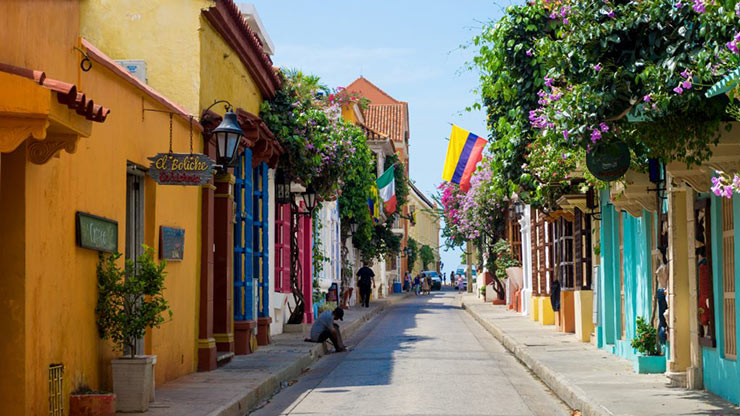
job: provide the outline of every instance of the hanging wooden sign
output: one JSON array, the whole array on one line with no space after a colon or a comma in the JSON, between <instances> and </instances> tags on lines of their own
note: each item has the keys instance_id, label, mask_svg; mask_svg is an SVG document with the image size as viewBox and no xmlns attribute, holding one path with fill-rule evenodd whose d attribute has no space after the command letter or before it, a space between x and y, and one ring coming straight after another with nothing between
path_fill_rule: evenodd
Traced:
<instances>
[{"instance_id":1,"label":"hanging wooden sign","mask_svg":"<svg viewBox=\"0 0 740 416\"><path fill-rule=\"evenodd\" d=\"M619 179L626 173L630 166L630 154L629 149L624 142L616 140L608 143L601 143L591 152L587 153L586 160L588 170L598 179L605 181L614 181Z\"/></svg>"},{"instance_id":2,"label":"hanging wooden sign","mask_svg":"<svg viewBox=\"0 0 740 416\"><path fill-rule=\"evenodd\" d=\"M212 177L215 162L207 156L203 154L197 154L161 153L148 158L151 162L148 173L158 184L165 185L202 185L208 183Z\"/></svg>"}]
</instances>

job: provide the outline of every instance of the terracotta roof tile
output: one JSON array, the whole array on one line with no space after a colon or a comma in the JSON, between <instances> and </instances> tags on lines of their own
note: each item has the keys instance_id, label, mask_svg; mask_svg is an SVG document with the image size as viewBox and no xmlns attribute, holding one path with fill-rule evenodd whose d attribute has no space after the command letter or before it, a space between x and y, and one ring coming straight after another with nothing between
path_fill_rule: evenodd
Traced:
<instances>
[{"instance_id":1,"label":"terracotta roof tile","mask_svg":"<svg viewBox=\"0 0 740 416\"><path fill-rule=\"evenodd\" d=\"M383 104L377 105L369 104L367 108L363 111L367 126L384 134L396 141L403 141L407 117L407 103L400 103L398 104Z\"/></svg>"},{"instance_id":2,"label":"terracotta roof tile","mask_svg":"<svg viewBox=\"0 0 740 416\"><path fill-rule=\"evenodd\" d=\"M44 72L15 66L7 64L0 63L0 71L25 77L55 92L58 102L74 110L80 115L91 121L100 122L104 122L111 110L96 104L91 98L87 98L85 94L77 91L77 87L73 84L68 83L58 80L47 78Z\"/></svg>"}]
</instances>

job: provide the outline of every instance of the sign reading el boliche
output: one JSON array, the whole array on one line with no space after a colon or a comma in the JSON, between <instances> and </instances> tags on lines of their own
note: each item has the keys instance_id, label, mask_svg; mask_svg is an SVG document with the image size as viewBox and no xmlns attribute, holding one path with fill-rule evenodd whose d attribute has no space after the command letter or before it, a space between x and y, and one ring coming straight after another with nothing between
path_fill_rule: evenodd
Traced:
<instances>
[{"instance_id":1,"label":"sign reading el boliche","mask_svg":"<svg viewBox=\"0 0 740 416\"><path fill-rule=\"evenodd\" d=\"M165 185L202 185L208 183L212 176L213 167L215 162L207 156L203 154L160 153L155 156L147 158L152 161L148 173L158 184Z\"/></svg>"}]
</instances>

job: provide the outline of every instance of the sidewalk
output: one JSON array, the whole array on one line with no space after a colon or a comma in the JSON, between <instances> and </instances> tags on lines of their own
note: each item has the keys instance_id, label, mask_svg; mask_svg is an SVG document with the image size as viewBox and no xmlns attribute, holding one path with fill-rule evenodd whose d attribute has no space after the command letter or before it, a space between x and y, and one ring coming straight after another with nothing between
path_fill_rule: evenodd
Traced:
<instances>
[{"instance_id":1,"label":"sidewalk","mask_svg":"<svg viewBox=\"0 0 740 416\"><path fill-rule=\"evenodd\" d=\"M212 371L192 373L167 383L156 390L156 400L152 402L146 416L170 416L243 415L273 394L283 382L297 378L304 370L326 353L325 345L303 342L307 334L297 333L287 333L273 337L270 345L261 347L253 354L233 357L229 364ZM397 303L409 295L401 294L378 300L372 300L370 308L365 309L355 306L345 311L344 319L340 324L343 338L347 339L366 322L389 306Z\"/></svg>"},{"instance_id":2,"label":"sidewalk","mask_svg":"<svg viewBox=\"0 0 740 416\"><path fill-rule=\"evenodd\" d=\"M465 294L462 299L463 307L510 351L552 389L554 393L572 408L581 410L583 415L740 415L740 409L705 391L694 391L670 387L665 376L661 374L634 374L630 361L608 353L589 344L577 341L573 335L554 331L554 326L543 326L523 316L508 311L502 306L494 306L489 303L484 303L473 294Z\"/></svg>"}]
</instances>

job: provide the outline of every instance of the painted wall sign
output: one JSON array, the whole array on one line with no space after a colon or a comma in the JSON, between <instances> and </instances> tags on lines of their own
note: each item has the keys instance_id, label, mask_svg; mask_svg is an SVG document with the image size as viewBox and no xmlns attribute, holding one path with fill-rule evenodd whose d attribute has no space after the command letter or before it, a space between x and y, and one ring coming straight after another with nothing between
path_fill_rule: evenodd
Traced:
<instances>
[{"instance_id":1,"label":"painted wall sign","mask_svg":"<svg viewBox=\"0 0 740 416\"><path fill-rule=\"evenodd\" d=\"M215 162L207 156L203 154L197 154L161 153L148 158L151 162L150 168L148 173L158 184L165 185L202 185L208 183L212 176Z\"/></svg>"},{"instance_id":2,"label":"painted wall sign","mask_svg":"<svg viewBox=\"0 0 740 416\"><path fill-rule=\"evenodd\" d=\"M161 226L160 229L160 258L168 260L179 261L183 260L184 252L184 241L185 229Z\"/></svg>"},{"instance_id":3,"label":"painted wall sign","mask_svg":"<svg viewBox=\"0 0 740 416\"><path fill-rule=\"evenodd\" d=\"M613 181L617 180L623 176L629 168L630 164L630 154L629 149L625 143L621 141L613 141L608 143L602 143L595 149L587 154L586 160L588 170L597 178L604 181Z\"/></svg>"},{"instance_id":4,"label":"painted wall sign","mask_svg":"<svg viewBox=\"0 0 740 416\"><path fill-rule=\"evenodd\" d=\"M116 221L82 212L76 212L76 240L78 246L99 251L112 253L117 252L118 244L118 223Z\"/></svg>"}]
</instances>

